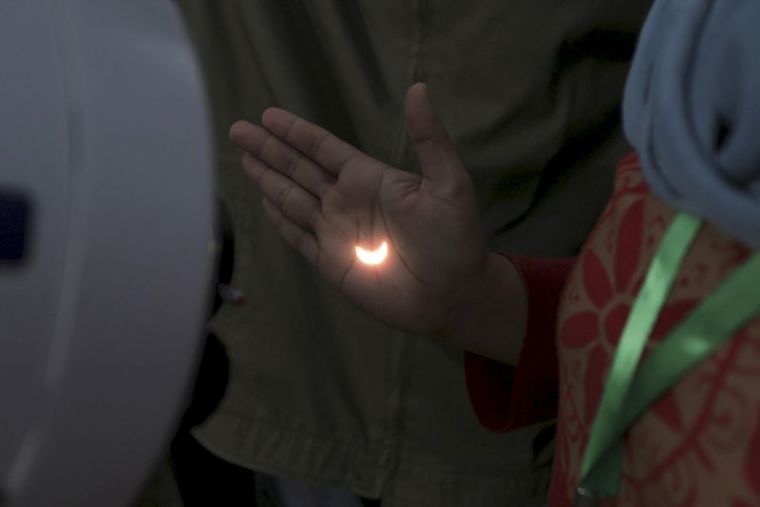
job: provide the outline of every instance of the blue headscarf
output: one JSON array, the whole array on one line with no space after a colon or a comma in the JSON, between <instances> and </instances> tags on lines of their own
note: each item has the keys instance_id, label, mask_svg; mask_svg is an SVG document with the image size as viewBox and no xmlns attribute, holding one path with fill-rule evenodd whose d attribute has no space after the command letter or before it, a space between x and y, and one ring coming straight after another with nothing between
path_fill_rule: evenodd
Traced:
<instances>
[{"instance_id":1,"label":"blue headscarf","mask_svg":"<svg viewBox=\"0 0 760 507\"><path fill-rule=\"evenodd\" d=\"M644 174L653 192L673 206L712 222L727 233L756 249L760 248L760 0L656 0L644 26L626 87L623 109L625 130L629 140L639 153Z\"/></svg>"}]
</instances>

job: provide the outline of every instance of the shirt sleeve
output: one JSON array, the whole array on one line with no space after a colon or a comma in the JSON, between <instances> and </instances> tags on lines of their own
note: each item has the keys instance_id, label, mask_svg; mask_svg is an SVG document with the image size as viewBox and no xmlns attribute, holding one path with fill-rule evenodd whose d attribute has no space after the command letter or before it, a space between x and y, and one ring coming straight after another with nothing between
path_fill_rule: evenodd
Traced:
<instances>
[{"instance_id":1,"label":"shirt sleeve","mask_svg":"<svg viewBox=\"0 0 760 507\"><path fill-rule=\"evenodd\" d=\"M526 336L516 368L473 353L465 352L465 373L469 397L475 413L482 425L492 431L503 432L556 417L558 401L558 365L556 347L556 328L559 303L564 284L576 259L542 259L514 256L508 256L509 260L515 265L525 282L528 298L528 316Z\"/></svg>"}]
</instances>

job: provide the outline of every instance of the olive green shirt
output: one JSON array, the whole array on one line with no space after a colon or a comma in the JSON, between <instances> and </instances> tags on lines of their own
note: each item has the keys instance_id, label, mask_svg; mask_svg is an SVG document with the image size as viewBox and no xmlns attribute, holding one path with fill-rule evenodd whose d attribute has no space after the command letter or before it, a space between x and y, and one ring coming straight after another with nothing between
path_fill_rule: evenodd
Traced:
<instances>
[{"instance_id":1,"label":"olive green shirt","mask_svg":"<svg viewBox=\"0 0 760 507\"><path fill-rule=\"evenodd\" d=\"M225 346L230 359L230 378L225 397L214 414L193 433L206 448L226 460L252 469L348 489L367 497L382 498L385 506L451 506L536 505L544 500L549 468L535 437L541 426L495 435L482 428L469 407L460 351L392 330L367 316L319 278L315 270L278 237L261 210L259 191L246 179L240 167L240 153L227 139L228 126L238 118L257 122L266 106L278 105L317 123L371 155L396 167L416 170L417 162L403 125L403 100L406 89L416 80L428 83L432 103L448 129L474 182L491 246L520 254L562 256L575 253L610 194L614 163L628 149L620 132L619 103L636 35L648 7L649 0L214 0L180 0L204 69L213 115L220 195L231 213L236 244L233 285L246 293L245 305L225 305L210 324Z\"/></svg>"}]
</instances>

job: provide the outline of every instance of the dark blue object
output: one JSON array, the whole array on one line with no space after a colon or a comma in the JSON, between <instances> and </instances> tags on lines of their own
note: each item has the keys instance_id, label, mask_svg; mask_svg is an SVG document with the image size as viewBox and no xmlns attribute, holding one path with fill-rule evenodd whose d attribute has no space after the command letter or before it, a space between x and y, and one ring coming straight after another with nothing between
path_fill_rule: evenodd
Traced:
<instances>
[{"instance_id":1,"label":"dark blue object","mask_svg":"<svg viewBox=\"0 0 760 507\"><path fill-rule=\"evenodd\" d=\"M24 257L29 216L29 208L28 201L21 194L17 193L0 190L0 262L5 261L19 261Z\"/></svg>"}]
</instances>

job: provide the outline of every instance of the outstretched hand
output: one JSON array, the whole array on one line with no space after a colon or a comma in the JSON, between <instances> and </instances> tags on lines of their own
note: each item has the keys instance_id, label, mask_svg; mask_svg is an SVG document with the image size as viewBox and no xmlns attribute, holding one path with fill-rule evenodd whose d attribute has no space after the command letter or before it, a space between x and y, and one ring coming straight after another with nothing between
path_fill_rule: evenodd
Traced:
<instances>
[{"instance_id":1,"label":"outstretched hand","mask_svg":"<svg viewBox=\"0 0 760 507\"><path fill-rule=\"evenodd\" d=\"M263 192L262 206L281 236L311 262L327 280L372 315L389 325L417 334L436 334L448 327L450 316L477 290L482 289L488 260L471 180L457 156L455 148L444 127L432 111L425 85L417 83L407 93L405 109L407 130L416 147L421 165L421 175L391 167L361 152L322 128L281 109L271 108L263 113L260 126L238 121L230 129L230 138L246 151L242 161L244 169ZM388 255L379 263L367 264L358 257L363 251L376 252L374 262L382 256L385 243Z\"/></svg>"}]
</instances>

